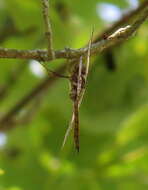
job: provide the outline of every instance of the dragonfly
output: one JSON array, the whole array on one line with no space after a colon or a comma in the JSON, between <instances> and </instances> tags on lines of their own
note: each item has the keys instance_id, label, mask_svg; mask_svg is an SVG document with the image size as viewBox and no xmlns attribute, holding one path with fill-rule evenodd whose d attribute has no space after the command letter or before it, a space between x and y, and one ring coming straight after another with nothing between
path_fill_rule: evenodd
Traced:
<instances>
[{"instance_id":1,"label":"dragonfly","mask_svg":"<svg viewBox=\"0 0 148 190\"><path fill-rule=\"evenodd\" d=\"M73 128L74 132L73 131L74 135L73 134L74 141L74 145L77 152L79 152L80 147L79 138L79 109L85 92L86 82L88 74L90 61L90 54L92 41L93 35L93 29L91 35L91 37L88 46L86 61L86 64L84 64L84 60L85 60L84 56L80 56L79 61L78 59L74 65L72 73L70 77L70 86L71 84L70 99L72 100L73 104L73 108L72 117L70 121L69 125L66 131L63 142L62 147L63 148L66 142L70 132Z\"/></svg>"}]
</instances>

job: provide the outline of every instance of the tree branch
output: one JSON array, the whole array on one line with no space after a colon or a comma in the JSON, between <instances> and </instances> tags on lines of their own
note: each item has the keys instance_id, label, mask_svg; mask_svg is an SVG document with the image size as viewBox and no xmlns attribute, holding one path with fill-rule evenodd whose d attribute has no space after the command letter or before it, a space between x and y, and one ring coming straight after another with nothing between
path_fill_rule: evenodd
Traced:
<instances>
[{"instance_id":1,"label":"tree branch","mask_svg":"<svg viewBox=\"0 0 148 190\"><path fill-rule=\"evenodd\" d=\"M0 130L5 130L10 129L13 127L11 125L7 125L13 119L16 114L33 100L38 97L38 95L42 94L44 92L54 84L59 78L56 78L54 74L51 78L47 77L46 79L28 94L22 99L12 108L8 111L0 121ZM110 46L111 48L111 45L116 45L118 44L112 41L116 41L118 42L126 39L122 38L126 33L127 37L126 35L127 39L142 23L146 18L147 17L148 1L144 2L140 9L138 8L135 14L131 14L131 17L144 11L144 14L141 15L131 27L127 27L124 31L124 29L114 33L116 33L116 35L115 36L109 35L106 40L102 40L97 43L99 43L99 47L101 47L105 49L105 47L108 48L105 44L111 44ZM27 51L27 53L25 50L21 50L17 56L17 52L20 50L12 50L4 49L0 48L0 58L14 58L31 59L42 60L46 57L47 53L47 51L41 50L31 50L31 53ZM63 54L66 58L71 56L71 50L67 50L70 51L70 54L65 50L61 51L57 51L56 54L56 58L63 58ZM66 68L66 64L65 64L59 68L56 72L58 73L62 73L64 72ZM97 45L96 46L97 42L91 47L91 51L94 50L96 51ZM105 33L104 31L98 38L98 39L102 39ZM113 31L114 30L114 26L107 30L109 31ZM123 21L119 21L116 25L116 26L121 25L119 24ZM87 48L81 48L84 50L87 52ZM130 17L126 20L126 21L130 19ZM96 42L96 38L95 40L92 42ZM75 51L73 52L77 51L79 50L73 50ZM133 25L133 29L131 28ZM66 54L67 52L68 56ZM125 32L120 32L123 31Z\"/></svg>"},{"instance_id":2,"label":"tree branch","mask_svg":"<svg viewBox=\"0 0 148 190\"><path fill-rule=\"evenodd\" d=\"M119 29L109 36L108 37L97 42L92 44L91 49L91 55L100 53L101 52L118 44L124 41L130 37L140 26L146 19L148 16L148 5L144 10L142 15L140 15L132 25L128 25L128 27L121 28ZM49 61L53 59L52 56L48 56L48 51L44 50L18 50L14 49L0 48L0 58L10 58L29 59L34 59L40 61ZM55 52L55 59L66 58L70 59L77 58L83 55L84 56L86 56L88 49L88 47L83 47L85 48L75 49L70 49L72 48L56 51Z\"/></svg>"},{"instance_id":3,"label":"tree branch","mask_svg":"<svg viewBox=\"0 0 148 190\"><path fill-rule=\"evenodd\" d=\"M49 18L49 4L48 0L42 0L43 10L43 14L45 29L45 36L47 39L48 47L48 51L47 53L50 58L51 56L51 59L54 59L54 53L52 45L52 33L51 26Z\"/></svg>"},{"instance_id":4,"label":"tree branch","mask_svg":"<svg viewBox=\"0 0 148 190\"><path fill-rule=\"evenodd\" d=\"M31 100L33 100L44 93L43 92L45 93L46 90L50 87L56 82L58 78L55 76L51 76L53 77L48 77L43 81L28 94L23 98L6 113L6 115L3 115L5 116L1 118L0 123L0 131L8 130L9 129L13 127L13 120L15 115L26 106L30 103ZM66 65L62 66L55 72L59 73L63 73L66 67Z\"/></svg>"},{"instance_id":5,"label":"tree branch","mask_svg":"<svg viewBox=\"0 0 148 190\"><path fill-rule=\"evenodd\" d=\"M10 91L14 86L17 82L22 74L25 70L25 67L28 65L26 65L23 63L21 64L16 68L12 71L11 72L8 77L7 80L6 84L3 85L0 89L0 98L1 102L8 96Z\"/></svg>"},{"instance_id":6,"label":"tree branch","mask_svg":"<svg viewBox=\"0 0 148 190\"><path fill-rule=\"evenodd\" d=\"M146 0L138 7L138 8L132 11L131 11L122 17L119 21L115 22L112 26L103 31L101 34L97 34L95 37L94 42L96 42L102 39L103 38L105 37L103 36L108 36L112 34L116 29L121 27L121 26L125 25L126 22L126 25L129 21L138 15L140 15L143 11L148 5L148 1Z\"/></svg>"}]
</instances>

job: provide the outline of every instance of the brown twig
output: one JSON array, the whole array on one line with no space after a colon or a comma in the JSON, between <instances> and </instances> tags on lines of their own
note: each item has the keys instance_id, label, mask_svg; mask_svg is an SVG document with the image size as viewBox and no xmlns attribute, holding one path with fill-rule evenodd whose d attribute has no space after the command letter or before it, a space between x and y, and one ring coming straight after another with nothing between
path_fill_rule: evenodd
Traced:
<instances>
[{"instance_id":1,"label":"brown twig","mask_svg":"<svg viewBox=\"0 0 148 190\"><path fill-rule=\"evenodd\" d=\"M121 26L127 24L127 22L128 22L135 17L143 12L143 11L148 5L148 1L146 0L138 7L138 8L132 11L131 11L122 17L119 21L115 22L112 26L103 31L101 34L97 34L94 39L93 42L96 42L104 38L105 37L110 35L117 29Z\"/></svg>"},{"instance_id":2,"label":"brown twig","mask_svg":"<svg viewBox=\"0 0 148 190\"><path fill-rule=\"evenodd\" d=\"M13 117L31 101L35 98L39 96L37 95L40 94L47 90L54 82L58 80L58 78L54 76L51 77L53 78L48 78L48 77L40 84L22 99L12 108L6 114L0 121L0 130L5 130L13 128L9 125L6 125L6 123L10 123L7 121L11 121ZM18 51L20 50L12 50L0 48L0 58L15 58L26 59L47 60L45 58L47 54L47 51L41 50L30 50L32 51L28 53L29 50L25 51L25 50ZM135 11L134 11L127 16L125 20L123 18L122 20L117 22L117 23L97 37L93 42L97 42L97 40L103 39L104 34L108 34L110 35L114 30L116 28L122 24L126 24L124 22L126 22L135 16L139 15L147 6L148 8L148 1L146 1ZM64 54L65 58L70 58L69 49L68 52L63 50L64 51L57 51L56 56L56 58L62 58ZM59 73L59 72L63 73L66 68L66 63L65 65L60 67L56 72Z\"/></svg>"},{"instance_id":3,"label":"brown twig","mask_svg":"<svg viewBox=\"0 0 148 190\"><path fill-rule=\"evenodd\" d=\"M51 56L51 59L54 59L54 55L52 39L52 32L49 16L49 1L47 0L42 0L43 10L43 14L45 29L45 36L47 40L48 46L48 51L47 53L50 58Z\"/></svg>"},{"instance_id":4,"label":"brown twig","mask_svg":"<svg viewBox=\"0 0 148 190\"><path fill-rule=\"evenodd\" d=\"M44 95L42 94L36 98L35 99L31 104L31 105L28 106L28 108L25 108L25 113L19 115L22 115L16 119L14 123L14 126L19 124L20 126L20 124L23 125L27 124L32 121L35 115L37 114L38 110L41 106L43 101ZM36 109L36 105L38 105L38 109Z\"/></svg>"},{"instance_id":5,"label":"brown twig","mask_svg":"<svg viewBox=\"0 0 148 190\"><path fill-rule=\"evenodd\" d=\"M22 63L22 65L20 65L11 72L8 77L7 80L6 84L4 84L0 90L0 98L1 102L6 98L10 91L17 82L21 76L22 74L25 70L24 70L26 66L26 64Z\"/></svg>"},{"instance_id":6,"label":"brown twig","mask_svg":"<svg viewBox=\"0 0 148 190\"><path fill-rule=\"evenodd\" d=\"M57 72L52 70L48 68L45 64L41 63L41 64L45 69L48 75L51 76L51 74L56 77L62 78L69 79L69 76L63 75L59 73L57 73Z\"/></svg>"},{"instance_id":7,"label":"brown twig","mask_svg":"<svg viewBox=\"0 0 148 190\"><path fill-rule=\"evenodd\" d=\"M0 131L3 130L7 130L12 128L13 127L9 124L13 121L14 116L21 110L30 103L31 100L34 100L34 98L39 96L50 87L56 82L58 78L54 76L53 76L50 78L48 77L43 81L28 94L23 98L6 113L7 114L3 116L0 121ZM59 73L63 73L66 67L66 65L63 65L65 66L61 66L59 69L58 68L56 72Z\"/></svg>"},{"instance_id":8,"label":"brown twig","mask_svg":"<svg viewBox=\"0 0 148 190\"><path fill-rule=\"evenodd\" d=\"M103 39L97 42L92 44L91 49L91 55L97 54L122 42L123 42L131 36L140 26L146 19L148 16L148 5L144 10L142 15L140 15L135 22L128 27L121 28L117 30L106 38L107 39ZM29 59L33 59L41 61L48 61L52 60L52 56L48 56L48 52L45 50L20 50L12 49L0 48L0 58L12 58ZM81 56L86 56L88 51L88 47L83 47L85 48L75 49L67 49L56 51L55 52L55 59L66 58L71 59L78 58Z\"/></svg>"}]
</instances>

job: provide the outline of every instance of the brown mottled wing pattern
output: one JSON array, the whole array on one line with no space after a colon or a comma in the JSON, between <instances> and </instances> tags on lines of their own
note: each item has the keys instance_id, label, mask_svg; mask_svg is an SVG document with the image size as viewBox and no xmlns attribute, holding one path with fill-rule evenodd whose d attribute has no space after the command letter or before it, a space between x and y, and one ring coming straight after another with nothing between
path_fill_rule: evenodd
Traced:
<instances>
[{"instance_id":1,"label":"brown mottled wing pattern","mask_svg":"<svg viewBox=\"0 0 148 190\"><path fill-rule=\"evenodd\" d=\"M65 135L62 147L64 146L70 131L71 131L72 128L74 128L74 140L75 146L78 152L79 150L79 101L82 88L82 65L83 67L82 59L83 61L82 57L80 57L79 64L75 64L70 80L71 86L70 97L73 102L73 111L72 118L71 120L68 128Z\"/></svg>"},{"instance_id":2,"label":"brown mottled wing pattern","mask_svg":"<svg viewBox=\"0 0 148 190\"><path fill-rule=\"evenodd\" d=\"M88 73L90 58L90 52L92 40L93 32L92 33L88 48L87 59L86 68L83 64L83 57L81 56L79 60L79 64L76 64L72 73L70 80L71 84L71 88L70 97L72 99L73 103L73 111L72 118L70 122L69 126L66 132L62 146L62 147L64 146L70 131L71 131L72 127L74 130L74 141L75 147L78 153L79 151L79 108L82 101L85 90L85 85Z\"/></svg>"},{"instance_id":3,"label":"brown mottled wing pattern","mask_svg":"<svg viewBox=\"0 0 148 190\"><path fill-rule=\"evenodd\" d=\"M77 77L77 78L75 89L75 96L73 100L74 104L73 102L74 106L73 110L74 116L74 141L75 147L78 153L79 151L79 102L82 89L82 65L83 67L82 63L83 65L82 61L83 61L82 57L80 57L78 71L78 75L76 71Z\"/></svg>"}]
</instances>

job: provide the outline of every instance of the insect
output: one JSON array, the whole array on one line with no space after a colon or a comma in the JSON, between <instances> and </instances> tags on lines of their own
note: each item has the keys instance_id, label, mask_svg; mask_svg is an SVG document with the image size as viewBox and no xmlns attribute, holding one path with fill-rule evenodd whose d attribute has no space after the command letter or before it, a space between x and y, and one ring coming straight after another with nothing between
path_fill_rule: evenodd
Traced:
<instances>
[{"instance_id":1,"label":"insect","mask_svg":"<svg viewBox=\"0 0 148 190\"><path fill-rule=\"evenodd\" d=\"M71 120L69 124L69 126L65 134L64 140L62 146L63 148L65 144L68 136L71 130L73 129L74 131L74 143L76 151L79 152L80 145L79 144L79 108L81 104L85 91L86 80L87 78L89 68L90 58L90 53L92 41L93 34L93 30L92 32L89 44L88 45L87 58L86 65L82 62L84 62L84 58L82 55L79 59L75 65L74 65L72 73L70 77L70 82L71 86L70 97L73 102L73 111Z\"/></svg>"}]
</instances>

